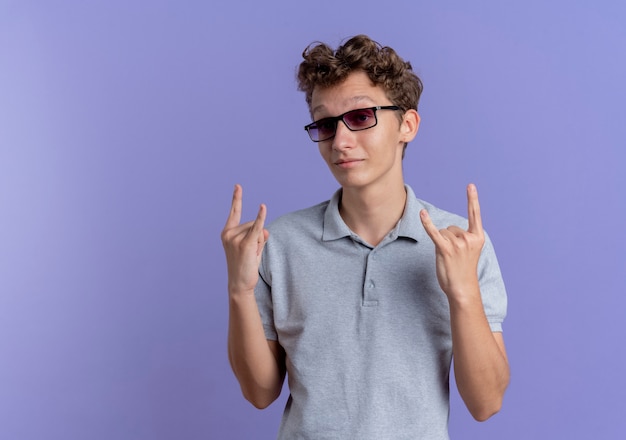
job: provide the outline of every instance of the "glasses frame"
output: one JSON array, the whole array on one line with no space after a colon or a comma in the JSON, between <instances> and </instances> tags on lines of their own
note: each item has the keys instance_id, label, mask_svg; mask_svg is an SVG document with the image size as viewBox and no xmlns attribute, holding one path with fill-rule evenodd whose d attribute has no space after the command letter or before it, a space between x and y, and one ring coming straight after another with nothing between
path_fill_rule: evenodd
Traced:
<instances>
[{"instance_id":1,"label":"glasses frame","mask_svg":"<svg viewBox=\"0 0 626 440\"><path fill-rule=\"evenodd\" d=\"M340 115L333 117L328 117L320 119L309 124L304 127L312 141L317 143L332 139L336 134L337 126L339 121L342 121L346 127L351 131L361 131L376 127L378 120L376 113L379 110L392 110L397 111L402 109L400 107L393 105L387 106L377 106L355 109L346 112ZM355 129L351 128L344 118L348 114L355 112L363 111L365 110L369 110L373 111L374 119L375 120L374 124L368 127ZM310 130L322 122L331 122L335 123L335 129L332 136L315 140L312 135Z\"/></svg>"}]
</instances>

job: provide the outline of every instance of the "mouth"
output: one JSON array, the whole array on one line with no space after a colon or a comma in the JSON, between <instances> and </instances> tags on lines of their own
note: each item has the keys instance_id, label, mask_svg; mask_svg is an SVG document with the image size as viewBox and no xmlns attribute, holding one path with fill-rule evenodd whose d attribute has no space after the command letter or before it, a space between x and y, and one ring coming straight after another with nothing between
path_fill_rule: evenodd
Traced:
<instances>
[{"instance_id":1,"label":"mouth","mask_svg":"<svg viewBox=\"0 0 626 440\"><path fill-rule=\"evenodd\" d=\"M349 168L355 166L359 163L363 161L363 159L342 159L335 162L335 165L342 168Z\"/></svg>"}]
</instances>

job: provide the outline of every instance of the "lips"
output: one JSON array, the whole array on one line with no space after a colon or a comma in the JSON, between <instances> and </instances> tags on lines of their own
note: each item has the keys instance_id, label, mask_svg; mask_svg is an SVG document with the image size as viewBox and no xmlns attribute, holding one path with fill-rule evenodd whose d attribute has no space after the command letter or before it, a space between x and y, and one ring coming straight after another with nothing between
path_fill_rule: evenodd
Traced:
<instances>
[{"instance_id":1,"label":"lips","mask_svg":"<svg viewBox=\"0 0 626 440\"><path fill-rule=\"evenodd\" d=\"M349 168L355 166L359 163L364 159L340 159L335 162L335 166L336 165L342 168Z\"/></svg>"}]
</instances>

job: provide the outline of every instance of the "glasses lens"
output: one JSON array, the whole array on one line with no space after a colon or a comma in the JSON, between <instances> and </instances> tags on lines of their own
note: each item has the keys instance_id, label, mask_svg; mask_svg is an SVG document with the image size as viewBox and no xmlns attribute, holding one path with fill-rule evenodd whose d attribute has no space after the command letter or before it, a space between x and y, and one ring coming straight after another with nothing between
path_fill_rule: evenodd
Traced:
<instances>
[{"instance_id":1,"label":"glasses lens","mask_svg":"<svg viewBox=\"0 0 626 440\"><path fill-rule=\"evenodd\" d=\"M331 138L335 135L337 125L337 121L331 118L323 119L309 126L309 133L312 139L315 141L325 140Z\"/></svg>"},{"instance_id":2,"label":"glasses lens","mask_svg":"<svg viewBox=\"0 0 626 440\"><path fill-rule=\"evenodd\" d=\"M349 112L344 115L343 119L347 126L352 130L361 130L369 128L375 126L377 122L374 109L369 108L365 109L360 109Z\"/></svg>"}]
</instances>

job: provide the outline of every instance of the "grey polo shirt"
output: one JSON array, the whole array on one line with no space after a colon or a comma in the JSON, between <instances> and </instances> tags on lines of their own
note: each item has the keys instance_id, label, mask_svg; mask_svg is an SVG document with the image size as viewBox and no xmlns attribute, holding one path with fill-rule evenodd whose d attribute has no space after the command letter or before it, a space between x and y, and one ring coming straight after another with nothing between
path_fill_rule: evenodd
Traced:
<instances>
[{"instance_id":1,"label":"grey polo shirt","mask_svg":"<svg viewBox=\"0 0 626 440\"><path fill-rule=\"evenodd\" d=\"M285 350L290 394L279 431L279 439L376 439L448 439L449 393L449 376L452 353L452 344L448 301L437 282L434 245L421 224L418 212L425 207L438 228L456 225L467 228L467 221L461 217L444 211L416 198L411 188L406 186L408 196L403 217L394 229L374 248L347 227L339 213L340 190L327 202L283 216L269 226L270 236L263 253L256 296L267 339L277 340ZM506 292L492 245L487 236L479 263L478 271L484 308L492 331L500 331L506 312Z\"/></svg>"}]
</instances>

